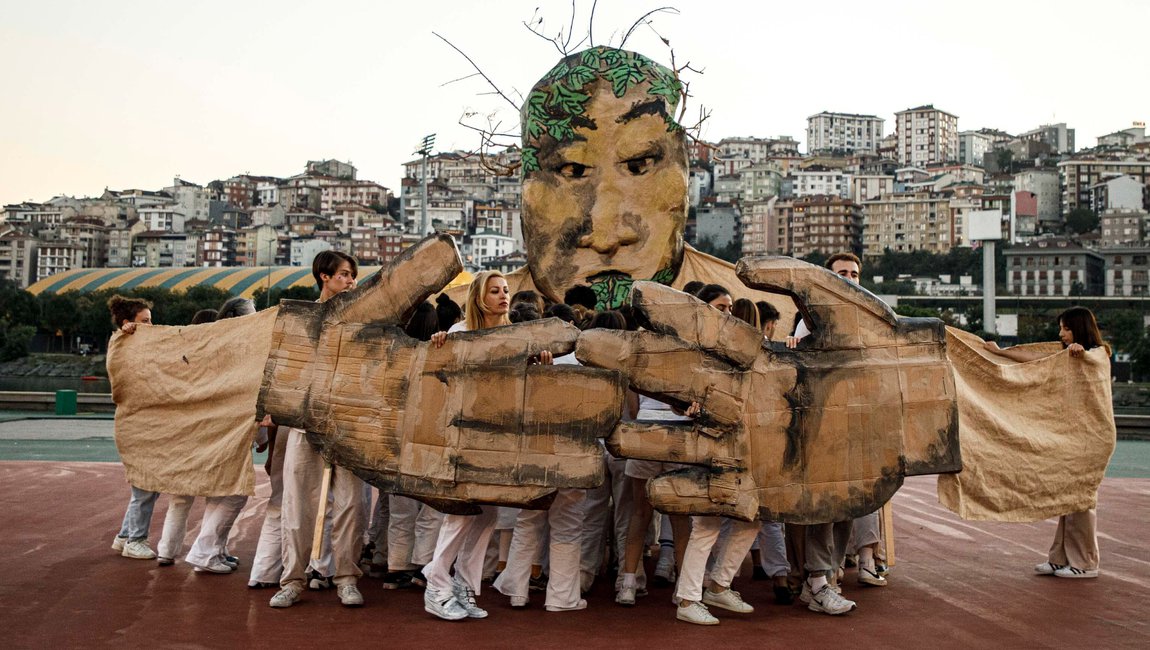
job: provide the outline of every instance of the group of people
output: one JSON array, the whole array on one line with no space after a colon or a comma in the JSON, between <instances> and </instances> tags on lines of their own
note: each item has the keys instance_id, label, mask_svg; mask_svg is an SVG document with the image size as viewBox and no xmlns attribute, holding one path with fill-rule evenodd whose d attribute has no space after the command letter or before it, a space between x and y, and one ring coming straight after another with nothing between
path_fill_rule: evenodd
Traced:
<instances>
[{"instance_id":1,"label":"group of people","mask_svg":"<svg viewBox=\"0 0 1150 650\"><path fill-rule=\"evenodd\" d=\"M560 489L548 511L482 506L480 515L447 515L409 497L375 492L351 471L326 463L301 430L276 426L267 417L253 439L257 449L269 449L266 469L272 488L247 586L277 590L268 605L286 609L299 601L307 589L334 588L342 605L354 607L365 603L357 582L364 570L383 578L384 589L424 588L425 611L448 621L488 616L476 598L487 584L506 597L513 608L527 607L533 592L543 591L546 611L561 612L587 608L586 595L599 575L615 573L615 603L629 608L648 592L643 555L657 552L651 583L673 584L676 619L695 624L718 625L713 608L746 615L754 610L731 585L744 566L755 579L771 580L776 601L786 605L797 599L815 612L838 616L855 609L857 603L842 596L844 567L857 566L857 583L863 587L885 587L889 580L877 512L851 521L802 526L711 517L659 516L647 500L646 481L673 468L675 464L616 458L603 449L607 480L597 489ZM562 303L549 304L535 291L512 293L500 272L486 271L475 276L462 309L445 295L417 306L403 329L409 336L441 347L452 332L481 330L552 316L582 328L637 329L629 309L596 310L597 294L587 285L569 288ZM172 565L181 553L192 496L171 495L162 535L155 552L147 542L151 513L159 494L135 488L113 548L129 559L156 559L161 566ZM227 550L228 533L247 500L245 496L207 497L201 531L183 560L199 573L236 573L240 561ZM1096 577L1098 561L1094 511L1064 516L1047 562L1036 567L1038 573L1066 577ZM714 284L688 283L683 289L709 306L760 329L768 342L774 339L779 312L768 303L733 298L727 288ZM315 257L312 270L323 301L355 287L358 270L354 257L327 250ZM624 417L644 421L683 421L700 413L699 404L670 404L629 391ZM1078 307L1060 316L1063 343L1074 356L1103 343L1091 313ZM149 303L117 296L109 304L115 325L127 335L152 321ZM195 323L255 312L250 299L231 299L216 313L197 313ZM852 254L831 257L827 267L848 281L857 282L862 263ZM784 345L798 348L809 329L800 321ZM554 358L545 350L533 363L578 363L572 354ZM988 343L988 350L1022 361L1018 353Z\"/></svg>"}]
</instances>

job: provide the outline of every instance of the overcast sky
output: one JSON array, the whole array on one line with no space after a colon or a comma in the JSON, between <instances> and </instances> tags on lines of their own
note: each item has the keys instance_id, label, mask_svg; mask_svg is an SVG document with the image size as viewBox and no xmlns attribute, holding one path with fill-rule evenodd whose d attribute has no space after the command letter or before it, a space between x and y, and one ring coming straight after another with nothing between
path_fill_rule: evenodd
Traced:
<instances>
[{"instance_id":1,"label":"overcast sky","mask_svg":"<svg viewBox=\"0 0 1150 650\"><path fill-rule=\"evenodd\" d=\"M560 58L555 48L523 27L538 7L548 33L567 28L572 4L545 0L379 2L365 0L271 1L0 0L0 203L43 201L55 195L97 196L105 187L159 189L177 176L202 184L241 173L287 176L300 172L308 159L352 160L363 177L398 191L402 167L423 134L438 133L437 150L475 148L478 137L456 124L464 112L501 110L505 126L514 125L517 115L478 79L446 83L474 72L466 60L431 33L437 31L471 56L506 92L525 91ZM737 135L805 137L806 117L823 110L879 115L890 134L898 110L929 103L959 116L959 130L993 127L1016 134L1044 123L1065 122L1077 130L1078 147L1093 146L1098 136L1150 119L1150 95L1145 50L1150 4L1141 0L1011 1L743 2L680 0L678 15L658 14L653 29L639 27L626 46L667 64L671 53L658 36L669 38L678 63L688 61L705 73L689 76L694 114L700 104L713 111L701 134L710 141ZM621 35L639 16L661 4L602 0L595 11L594 43L618 45ZM590 2L579 1L573 44L586 35Z\"/></svg>"}]
</instances>

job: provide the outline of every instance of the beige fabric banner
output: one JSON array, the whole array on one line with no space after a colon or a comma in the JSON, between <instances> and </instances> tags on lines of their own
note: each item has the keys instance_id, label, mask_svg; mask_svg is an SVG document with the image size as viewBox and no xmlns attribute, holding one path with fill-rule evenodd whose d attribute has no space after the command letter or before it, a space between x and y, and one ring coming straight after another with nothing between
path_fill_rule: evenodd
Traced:
<instances>
[{"instance_id":1,"label":"beige fabric banner","mask_svg":"<svg viewBox=\"0 0 1150 650\"><path fill-rule=\"evenodd\" d=\"M954 370L960 414L960 444L964 471L938 477L938 494L941 503L964 519L1021 522L1035 521L1095 507L1097 490L1116 444L1108 351L1098 347L1076 360L1057 343L1032 344L1026 348L1051 352L1051 356L1022 364L985 352L979 337L948 327L948 355Z\"/></svg>"},{"instance_id":2,"label":"beige fabric banner","mask_svg":"<svg viewBox=\"0 0 1150 650\"><path fill-rule=\"evenodd\" d=\"M278 307L247 316L193 326L140 326L133 335L114 333L106 360L116 409L115 440L131 486L169 494L206 496L251 495L255 492L251 446L256 429L255 409Z\"/></svg>"}]
</instances>

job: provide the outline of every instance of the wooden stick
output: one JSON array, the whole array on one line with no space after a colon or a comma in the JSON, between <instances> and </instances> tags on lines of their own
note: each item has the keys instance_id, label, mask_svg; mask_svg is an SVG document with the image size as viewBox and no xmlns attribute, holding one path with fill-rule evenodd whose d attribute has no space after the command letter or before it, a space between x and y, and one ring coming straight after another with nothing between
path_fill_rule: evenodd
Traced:
<instances>
[{"instance_id":1,"label":"wooden stick","mask_svg":"<svg viewBox=\"0 0 1150 650\"><path fill-rule=\"evenodd\" d=\"M893 521L893 511L891 502L888 502L881 507L881 529L886 555L886 562L888 566L894 566L896 561L895 556L895 543Z\"/></svg>"},{"instance_id":2,"label":"wooden stick","mask_svg":"<svg viewBox=\"0 0 1150 650\"><path fill-rule=\"evenodd\" d=\"M329 491L332 475L332 467L330 463L325 462L325 464L322 476L321 489L314 531L311 553L311 559L318 562L322 554L322 550L324 526Z\"/></svg>"}]
</instances>

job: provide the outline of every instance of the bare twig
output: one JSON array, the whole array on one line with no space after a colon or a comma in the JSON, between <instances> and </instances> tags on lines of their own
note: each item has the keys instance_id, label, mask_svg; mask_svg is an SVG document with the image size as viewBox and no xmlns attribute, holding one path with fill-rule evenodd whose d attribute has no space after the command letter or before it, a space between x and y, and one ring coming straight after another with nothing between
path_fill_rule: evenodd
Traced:
<instances>
[{"instance_id":1,"label":"bare twig","mask_svg":"<svg viewBox=\"0 0 1150 650\"><path fill-rule=\"evenodd\" d=\"M642 16L628 29L619 45L619 49L623 49L627 41L635 29L640 25L645 23L649 17L657 13L671 13L676 15L680 14L677 8L669 6L665 6L649 11Z\"/></svg>"},{"instance_id":2,"label":"bare twig","mask_svg":"<svg viewBox=\"0 0 1150 650\"><path fill-rule=\"evenodd\" d=\"M444 87L451 84L469 79L474 77L479 76L479 73L474 73L455 79L443 83L440 87Z\"/></svg>"},{"instance_id":3,"label":"bare twig","mask_svg":"<svg viewBox=\"0 0 1150 650\"><path fill-rule=\"evenodd\" d=\"M597 5L597 0L593 0L588 23L587 39L589 42L589 47L594 47L593 31L595 10Z\"/></svg>"},{"instance_id":4,"label":"bare twig","mask_svg":"<svg viewBox=\"0 0 1150 650\"><path fill-rule=\"evenodd\" d=\"M542 25L543 21L542 17L538 15L538 7L535 11L530 22L523 20L523 25L530 31L537 36L553 45L561 55L566 56L564 49L557 43L556 39L549 37L536 28L535 25Z\"/></svg>"},{"instance_id":5,"label":"bare twig","mask_svg":"<svg viewBox=\"0 0 1150 650\"><path fill-rule=\"evenodd\" d=\"M468 61L476 71L492 88L495 94L497 94L518 111L520 107L503 93L503 92L482 70L469 56L447 39L435 32L431 32L438 38L447 44L456 51Z\"/></svg>"}]
</instances>

